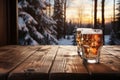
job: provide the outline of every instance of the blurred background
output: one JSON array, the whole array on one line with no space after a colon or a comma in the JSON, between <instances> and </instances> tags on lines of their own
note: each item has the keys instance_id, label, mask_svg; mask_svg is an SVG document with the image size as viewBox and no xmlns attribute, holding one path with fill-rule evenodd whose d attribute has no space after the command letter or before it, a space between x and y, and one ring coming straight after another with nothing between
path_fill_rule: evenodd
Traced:
<instances>
[{"instance_id":1,"label":"blurred background","mask_svg":"<svg viewBox=\"0 0 120 80\"><path fill-rule=\"evenodd\" d=\"M19 0L13 1L5 0L1 0L0 7L1 5L0 12L1 10L0 17L0 45L12 44L27 45L76 45L75 36L76 38L76 29L79 28L98 28L103 30L104 37L104 44L107 45L119 45L120 43L120 0Z\"/></svg>"}]
</instances>

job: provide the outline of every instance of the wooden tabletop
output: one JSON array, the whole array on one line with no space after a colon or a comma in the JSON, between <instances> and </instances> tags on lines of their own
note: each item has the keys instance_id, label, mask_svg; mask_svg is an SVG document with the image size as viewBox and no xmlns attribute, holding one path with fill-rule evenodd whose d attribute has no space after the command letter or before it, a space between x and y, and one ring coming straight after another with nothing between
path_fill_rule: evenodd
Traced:
<instances>
[{"instance_id":1,"label":"wooden tabletop","mask_svg":"<svg viewBox=\"0 0 120 80\"><path fill-rule=\"evenodd\" d=\"M119 45L113 46L103 46L101 52L100 59L100 63L98 64L93 64L83 63L83 62L80 56L78 55L76 46L62 46L58 45L56 46L52 45L40 46L25 46L13 45L10 45L6 46L0 47L0 80L120 80L120 47Z\"/></svg>"}]
</instances>

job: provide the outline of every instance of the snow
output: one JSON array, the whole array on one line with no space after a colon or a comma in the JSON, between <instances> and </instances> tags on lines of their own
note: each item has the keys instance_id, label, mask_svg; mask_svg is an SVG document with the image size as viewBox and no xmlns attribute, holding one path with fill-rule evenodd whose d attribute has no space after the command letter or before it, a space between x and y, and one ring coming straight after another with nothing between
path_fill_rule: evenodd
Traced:
<instances>
[{"instance_id":1,"label":"snow","mask_svg":"<svg viewBox=\"0 0 120 80\"><path fill-rule=\"evenodd\" d=\"M26 7L30 4L25 0L22 2L22 1L17 4L21 5L22 7Z\"/></svg>"},{"instance_id":2,"label":"snow","mask_svg":"<svg viewBox=\"0 0 120 80\"><path fill-rule=\"evenodd\" d=\"M45 5L47 6L51 6L51 5L48 1L44 1Z\"/></svg>"},{"instance_id":3,"label":"snow","mask_svg":"<svg viewBox=\"0 0 120 80\"><path fill-rule=\"evenodd\" d=\"M25 23L22 17L18 17L18 26L19 30L28 31L28 28L27 28Z\"/></svg>"},{"instance_id":4,"label":"snow","mask_svg":"<svg viewBox=\"0 0 120 80\"><path fill-rule=\"evenodd\" d=\"M43 39L44 38L42 34L37 31L33 32L37 35L38 39Z\"/></svg>"},{"instance_id":5,"label":"snow","mask_svg":"<svg viewBox=\"0 0 120 80\"><path fill-rule=\"evenodd\" d=\"M57 32L52 28L54 27L50 27L50 31L51 30L53 34L57 34Z\"/></svg>"},{"instance_id":6,"label":"snow","mask_svg":"<svg viewBox=\"0 0 120 80\"><path fill-rule=\"evenodd\" d=\"M36 20L29 14L25 12L20 12L19 14L24 16L25 22L31 24L29 23L38 24Z\"/></svg>"},{"instance_id":7,"label":"snow","mask_svg":"<svg viewBox=\"0 0 120 80\"><path fill-rule=\"evenodd\" d=\"M43 0L37 0L40 6L40 8L41 8L45 9L46 7L46 5L45 5Z\"/></svg>"},{"instance_id":8,"label":"snow","mask_svg":"<svg viewBox=\"0 0 120 80\"><path fill-rule=\"evenodd\" d=\"M30 38L32 39L31 45L39 45L39 43L37 43L34 39Z\"/></svg>"},{"instance_id":9,"label":"snow","mask_svg":"<svg viewBox=\"0 0 120 80\"><path fill-rule=\"evenodd\" d=\"M40 45L31 37L30 36L28 33L25 38L25 40L30 39L31 41L30 45Z\"/></svg>"},{"instance_id":10,"label":"snow","mask_svg":"<svg viewBox=\"0 0 120 80\"><path fill-rule=\"evenodd\" d=\"M22 9L22 7L19 3L17 6L18 6L18 9Z\"/></svg>"},{"instance_id":11,"label":"snow","mask_svg":"<svg viewBox=\"0 0 120 80\"><path fill-rule=\"evenodd\" d=\"M32 32L33 34L34 32L35 37L36 35L38 39L43 39L45 37L40 33L39 33L35 27L31 26Z\"/></svg>"},{"instance_id":12,"label":"snow","mask_svg":"<svg viewBox=\"0 0 120 80\"><path fill-rule=\"evenodd\" d=\"M42 12L38 7L35 11L36 16L37 15L41 15L42 13Z\"/></svg>"},{"instance_id":13,"label":"snow","mask_svg":"<svg viewBox=\"0 0 120 80\"><path fill-rule=\"evenodd\" d=\"M44 22L49 25L53 24L57 24L56 23L53 19L48 17L48 16L44 14L43 16L42 14L42 18L43 22Z\"/></svg>"},{"instance_id":14,"label":"snow","mask_svg":"<svg viewBox=\"0 0 120 80\"><path fill-rule=\"evenodd\" d=\"M72 43L73 39L73 35L70 35L69 37L71 38L67 39L68 35L67 37L66 35L66 39L63 38L58 41L58 45L73 45L73 41Z\"/></svg>"},{"instance_id":15,"label":"snow","mask_svg":"<svg viewBox=\"0 0 120 80\"><path fill-rule=\"evenodd\" d=\"M55 35L51 35L48 31L47 33L47 29L44 33L48 38L50 40L53 42L58 43L58 40L53 36Z\"/></svg>"},{"instance_id":16,"label":"snow","mask_svg":"<svg viewBox=\"0 0 120 80\"><path fill-rule=\"evenodd\" d=\"M108 45L110 37L110 35L106 35L104 36L105 38L105 45Z\"/></svg>"},{"instance_id":17,"label":"snow","mask_svg":"<svg viewBox=\"0 0 120 80\"><path fill-rule=\"evenodd\" d=\"M57 43L58 43L58 41L53 35L49 34L48 34L53 41Z\"/></svg>"},{"instance_id":18,"label":"snow","mask_svg":"<svg viewBox=\"0 0 120 80\"><path fill-rule=\"evenodd\" d=\"M57 44L58 40L56 39L57 31L56 33L56 28L57 28L55 24L56 24L56 21L51 17L47 16L45 12L44 11L48 5L49 7L50 5L49 1L46 2L46 0L19 0L18 3L18 26L21 33L20 33L21 35L24 34L21 38L21 36L19 36L20 38L19 42L21 43L19 44L26 45L31 45L44 44ZM26 10L29 9L30 11L30 12ZM45 38L45 42L43 41ZM44 42L41 42L42 41ZM49 43L48 42L49 40Z\"/></svg>"}]
</instances>

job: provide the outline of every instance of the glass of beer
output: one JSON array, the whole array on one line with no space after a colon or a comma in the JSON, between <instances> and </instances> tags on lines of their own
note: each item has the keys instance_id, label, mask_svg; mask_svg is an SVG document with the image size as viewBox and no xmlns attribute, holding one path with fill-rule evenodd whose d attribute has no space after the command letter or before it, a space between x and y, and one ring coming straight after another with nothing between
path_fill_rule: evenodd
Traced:
<instances>
[{"instance_id":1,"label":"glass of beer","mask_svg":"<svg viewBox=\"0 0 120 80\"><path fill-rule=\"evenodd\" d=\"M83 44L82 45L83 59L85 61L89 63L99 63L100 53L101 48L103 44L103 38L102 40L103 36L102 31L101 29L94 29L90 30L83 30L81 34L82 34Z\"/></svg>"},{"instance_id":2,"label":"glass of beer","mask_svg":"<svg viewBox=\"0 0 120 80\"><path fill-rule=\"evenodd\" d=\"M81 54L79 55L82 55L81 42L81 34L82 28L77 28L76 33L76 38L77 48L77 52Z\"/></svg>"},{"instance_id":3,"label":"glass of beer","mask_svg":"<svg viewBox=\"0 0 120 80\"><path fill-rule=\"evenodd\" d=\"M84 29L84 31L91 30L91 28L77 28L76 33L76 39L77 47L77 51L82 58L82 45L83 43L82 34L81 34Z\"/></svg>"}]
</instances>

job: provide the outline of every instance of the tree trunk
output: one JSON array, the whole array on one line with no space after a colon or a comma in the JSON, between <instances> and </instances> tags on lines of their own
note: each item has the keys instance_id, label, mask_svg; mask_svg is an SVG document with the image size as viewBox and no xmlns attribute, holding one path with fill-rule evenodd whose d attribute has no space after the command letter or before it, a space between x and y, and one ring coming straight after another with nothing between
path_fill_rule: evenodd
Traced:
<instances>
[{"instance_id":1,"label":"tree trunk","mask_svg":"<svg viewBox=\"0 0 120 80\"><path fill-rule=\"evenodd\" d=\"M113 5L113 29L116 34L116 30L115 19L115 0L114 0Z\"/></svg>"},{"instance_id":2,"label":"tree trunk","mask_svg":"<svg viewBox=\"0 0 120 80\"><path fill-rule=\"evenodd\" d=\"M94 28L97 28L97 1L99 0L95 0L94 5Z\"/></svg>"},{"instance_id":3,"label":"tree trunk","mask_svg":"<svg viewBox=\"0 0 120 80\"><path fill-rule=\"evenodd\" d=\"M104 16L104 12L105 0L102 0L102 23L103 35L103 45L105 41L104 41L105 29L105 21Z\"/></svg>"},{"instance_id":4,"label":"tree trunk","mask_svg":"<svg viewBox=\"0 0 120 80\"><path fill-rule=\"evenodd\" d=\"M62 0L54 0L54 12L53 19L57 22L56 27L57 25L57 39L59 39L64 36L64 4Z\"/></svg>"},{"instance_id":5,"label":"tree trunk","mask_svg":"<svg viewBox=\"0 0 120 80\"><path fill-rule=\"evenodd\" d=\"M66 0L65 0L64 5L64 37L65 39L66 31Z\"/></svg>"}]
</instances>

